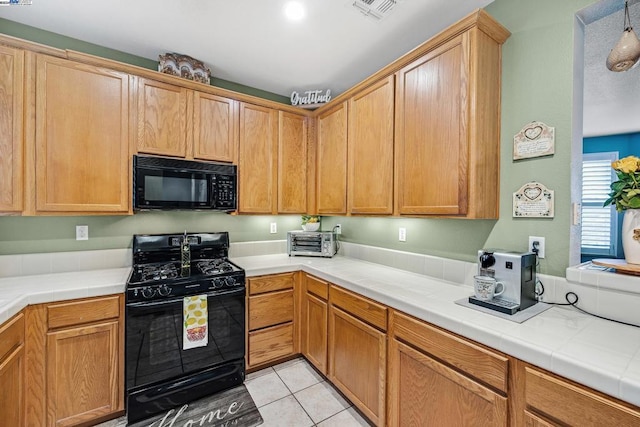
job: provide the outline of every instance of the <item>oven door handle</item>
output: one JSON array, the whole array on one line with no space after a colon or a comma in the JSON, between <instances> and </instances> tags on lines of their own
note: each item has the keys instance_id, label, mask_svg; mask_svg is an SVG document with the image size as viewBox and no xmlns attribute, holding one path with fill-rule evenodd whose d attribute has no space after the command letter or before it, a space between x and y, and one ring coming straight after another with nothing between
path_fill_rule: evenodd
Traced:
<instances>
[{"instance_id":1,"label":"oven door handle","mask_svg":"<svg viewBox=\"0 0 640 427\"><path fill-rule=\"evenodd\" d=\"M142 311L147 311L156 308L177 303L182 303L183 299L191 295L187 295L187 296L161 300L157 301L144 301L133 303L127 303L125 307L129 310ZM228 290L211 292L203 294L208 297L228 297L244 295L245 293L245 287Z\"/></svg>"}]
</instances>

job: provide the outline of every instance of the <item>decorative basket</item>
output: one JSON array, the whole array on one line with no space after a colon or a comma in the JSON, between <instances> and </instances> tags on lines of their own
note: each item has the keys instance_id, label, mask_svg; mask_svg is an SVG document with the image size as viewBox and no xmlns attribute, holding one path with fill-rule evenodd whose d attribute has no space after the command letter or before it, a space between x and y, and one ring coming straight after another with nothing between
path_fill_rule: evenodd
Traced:
<instances>
[{"instance_id":1,"label":"decorative basket","mask_svg":"<svg viewBox=\"0 0 640 427\"><path fill-rule=\"evenodd\" d=\"M164 73L207 84L210 84L211 70L205 66L203 62L186 55L175 53L168 53L159 55L159 60L158 71Z\"/></svg>"}]
</instances>

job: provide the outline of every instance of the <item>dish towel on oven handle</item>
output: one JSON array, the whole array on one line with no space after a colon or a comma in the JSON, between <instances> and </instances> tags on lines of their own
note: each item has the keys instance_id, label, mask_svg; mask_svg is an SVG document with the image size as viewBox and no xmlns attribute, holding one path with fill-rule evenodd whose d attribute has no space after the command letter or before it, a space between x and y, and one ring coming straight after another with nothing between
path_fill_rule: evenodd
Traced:
<instances>
[{"instance_id":1,"label":"dish towel on oven handle","mask_svg":"<svg viewBox=\"0 0 640 427\"><path fill-rule=\"evenodd\" d=\"M183 297L183 350L207 346L208 342L208 320L207 299L207 295L196 295L196 296Z\"/></svg>"}]
</instances>

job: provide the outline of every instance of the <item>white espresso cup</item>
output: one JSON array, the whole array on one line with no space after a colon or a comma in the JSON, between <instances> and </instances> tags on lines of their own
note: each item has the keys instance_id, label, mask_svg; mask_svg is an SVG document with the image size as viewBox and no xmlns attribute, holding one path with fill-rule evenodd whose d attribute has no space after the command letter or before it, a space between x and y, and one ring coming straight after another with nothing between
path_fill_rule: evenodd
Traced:
<instances>
[{"instance_id":1,"label":"white espresso cup","mask_svg":"<svg viewBox=\"0 0 640 427\"><path fill-rule=\"evenodd\" d=\"M493 277L489 276L475 275L474 278L474 293L476 298L480 300L490 301L496 296L501 295L505 290L505 286L503 282L498 281Z\"/></svg>"}]
</instances>

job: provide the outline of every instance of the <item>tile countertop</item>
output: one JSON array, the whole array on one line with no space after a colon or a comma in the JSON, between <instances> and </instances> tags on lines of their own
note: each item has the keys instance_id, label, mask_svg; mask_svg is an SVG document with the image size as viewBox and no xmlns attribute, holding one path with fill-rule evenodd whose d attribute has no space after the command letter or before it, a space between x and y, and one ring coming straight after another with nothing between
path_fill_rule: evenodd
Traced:
<instances>
[{"instance_id":1,"label":"tile countertop","mask_svg":"<svg viewBox=\"0 0 640 427\"><path fill-rule=\"evenodd\" d=\"M10 277L0 278L0 324L7 320L28 305L42 303L120 293L124 293L127 280L131 271L131 267L95 270Z\"/></svg>"},{"instance_id":2,"label":"tile countertop","mask_svg":"<svg viewBox=\"0 0 640 427\"><path fill-rule=\"evenodd\" d=\"M624 325L583 314L572 308L554 307L520 324L458 305L453 302L473 294L472 287L355 259L338 256L331 259L300 257L290 257L285 254L239 257L231 259L245 269L247 277L302 270L411 315L555 373L640 407L640 328Z\"/></svg>"},{"instance_id":3,"label":"tile countertop","mask_svg":"<svg viewBox=\"0 0 640 427\"><path fill-rule=\"evenodd\" d=\"M248 277L302 270L411 315L598 390L640 407L640 328L622 325L583 314L571 308L555 307L521 324L456 305L454 301L472 294L472 287L355 259L337 256L331 259L300 257L290 257L285 254L237 257L231 259L244 268ZM30 304L34 304L124 292L130 267L76 272L10 277L0 279L0 324Z\"/></svg>"}]
</instances>

